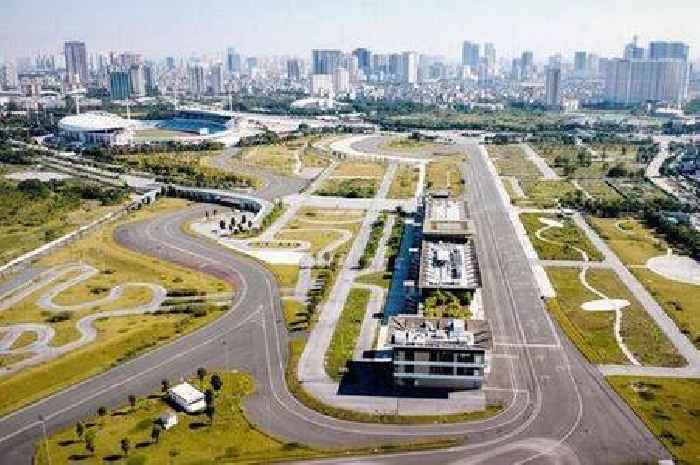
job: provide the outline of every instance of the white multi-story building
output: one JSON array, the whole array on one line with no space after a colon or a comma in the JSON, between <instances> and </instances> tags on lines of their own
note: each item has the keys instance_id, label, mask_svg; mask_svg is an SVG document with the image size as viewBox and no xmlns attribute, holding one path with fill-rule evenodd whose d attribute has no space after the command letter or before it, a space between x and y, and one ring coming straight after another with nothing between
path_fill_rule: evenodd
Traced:
<instances>
[{"instance_id":1,"label":"white multi-story building","mask_svg":"<svg viewBox=\"0 0 700 465\"><path fill-rule=\"evenodd\" d=\"M338 67L334 70L333 77L333 89L336 94L347 94L350 90L350 75L348 70L342 67Z\"/></svg>"},{"instance_id":2,"label":"white multi-story building","mask_svg":"<svg viewBox=\"0 0 700 465\"><path fill-rule=\"evenodd\" d=\"M200 96L204 94L206 90L206 85L204 73L204 70L201 64L196 63L191 65L188 70L188 79L189 89L190 93L194 96Z\"/></svg>"},{"instance_id":3,"label":"white multi-story building","mask_svg":"<svg viewBox=\"0 0 700 465\"><path fill-rule=\"evenodd\" d=\"M210 67L209 84L210 91L212 95L219 95L223 93L224 87L224 75L223 64L218 63Z\"/></svg>"},{"instance_id":4,"label":"white multi-story building","mask_svg":"<svg viewBox=\"0 0 700 465\"><path fill-rule=\"evenodd\" d=\"M413 84L417 83L418 77L418 56L416 52L412 51L407 51L402 53L401 68L401 79L403 83L409 84Z\"/></svg>"},{"instance_id":5,"label":"white multi-story building","mask_svg":"<svg viewBox=\"0 0 700 465\"><path fill-rule=\"evenodd\" d=\"M649 100L666 102L678 105L687 100L688 86L688 64L684 60L672 58L664 59L634 59L630 60L614 59L609 62L606 68L606 80L605 91L607 100L613 103L622 104L635 104Z\"/></svg>"},{"instance_id":6,"label":"white multi-story building","mask_svg":"<svg viewBox=\"0 0 700 465\"><path fill-rule=\"evenodd\" d=\"M329 97L333 95L333 84L332 75L326 74L313 74L311 77L311 92L313 96Z\"/></svg>"},{"instance_id":7,"label":"white multi-story building","mask_svg":"<svg viewBox=\"0 0 700 465\"><path fill-rule=\"evenodd\" d=\"M136 97L142 97L146 95L146 82L144 70L144 66L136 64L129 67L129 79L131 90L131 94Z\"/></svg>"}]
</instances>

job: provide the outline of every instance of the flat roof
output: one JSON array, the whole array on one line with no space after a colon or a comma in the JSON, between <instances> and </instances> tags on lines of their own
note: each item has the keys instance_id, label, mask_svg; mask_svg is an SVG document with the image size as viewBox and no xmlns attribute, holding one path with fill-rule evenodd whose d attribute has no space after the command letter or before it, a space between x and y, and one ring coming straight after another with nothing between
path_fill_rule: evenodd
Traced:
<instances>
[{"instance_id":1,"label":"flat roof","mask_svg":"<svg viewBox=\"0 0 700 465\"><path fill-rule=\"evenodd\" d=\"M64 130L75 132L91 132L126 129L132 126L132 122L119 116L103 112L90 112L81 114L64 117L59 122L59 127Z\"/></svg>"},{"instance_id":2,"label":"flat roof","mask_svg":"<svg viewBox=\"0 0 700 465\"><path fill-rule=\"evenodd\" d=\"M469 217L465 201L441 196L428 196L424 202L424 212L423 235L429 237L432 235L437 236L460 236L465 237L472 233L471 221Z\"/></svg>"},{"instance_id":3,"label":"flat roof","mask_svg":"<svg viewBox=\"0 0 700 465\"><path fill-rule=\"evenodd\" d=\"M389 318L389 332L391 344L395 347L412 348L419 347L449 349L487 349L490 345L491 336L488 322L481 320L467 320L451 318L428 318L416 315L400 315Z\"/></svg>"},{"instance_id":4,"label":"flat roof","mask_svg":"<svg viewBox=\"0 0 700 465\"><path fill-rule=\"evenodd\" d=\"M421 247L420 263L418 285L421 289L429 288L460 289L469 290L479 288L480 282L478 263L472 239L465 242L452 242L423 240Z\"/></svg>"},{"instance_id":5,"label":"flat roof","mask_svg":"<svg viewBox=\"0 0 700 465\"><path fill-rule=\"evenodd\" d=\"M169 391L170 393L175 395L183 400L187 403L190 404L204 399L204 394L193 386L188 383L182 383L177 385L170 388Z\"/></svg>"}]
</instances>

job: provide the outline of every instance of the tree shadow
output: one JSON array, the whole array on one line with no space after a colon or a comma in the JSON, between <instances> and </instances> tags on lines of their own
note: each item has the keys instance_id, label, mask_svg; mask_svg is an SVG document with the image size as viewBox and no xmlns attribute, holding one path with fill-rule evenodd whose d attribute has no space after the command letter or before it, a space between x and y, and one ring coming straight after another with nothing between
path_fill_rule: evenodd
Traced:
<instances>
[{"instance_id":1,"label":"tree shadow","mask_svg":"<svg viewBox=\"0 0 700 465\"><path fill-rule=\"evenodd\" d=\"M73 454L68 457L68 459L71 461L80 461L85 460L93 456L89 455L90 454Z\"/></svg>"},{"instance_id":2,"label":"tree shadow","mask_svg":"<svg viewBox=\"0 0 700 465\"><path fill-rule=\"evenodd\" d=\"M145 441L136 444L135 447L136 448L138 449L147 447L151 445L153 443L149 441Z\"/></svg>"},{"instance_id":3,"label":"tree shadow","mask_svg":"<svg viewBox=\"0 0 700 465\"><path fill-rule=\"evenodd\" d=\"M209 423L201 422L194 422L189 425L189 427L190 429L195 430L200 429L204 427L209 426Z\"/></svg>"},{"instance_id":4,"label":"tree shadow","mask_svg":"<svg viewBox=\"0 0 700 465\"><path fill-rule=\"evenodd\" d=\"M123 458L122 455L118 454L113 454L102 457L104 458L102 459L107 462L115 462L120 460Z\"/></svg>"},{"instance_id":5,"label":"tree shadow","mask_svg":"<svg viewBox=\"0 0 700 465\"><path fill-rule=\"evenodd\" d=\"M58 445L63 447L68 446L75 444L76 444L80 441L76 440L66 440L58 442Z\"/></svg>"}]
</instances>

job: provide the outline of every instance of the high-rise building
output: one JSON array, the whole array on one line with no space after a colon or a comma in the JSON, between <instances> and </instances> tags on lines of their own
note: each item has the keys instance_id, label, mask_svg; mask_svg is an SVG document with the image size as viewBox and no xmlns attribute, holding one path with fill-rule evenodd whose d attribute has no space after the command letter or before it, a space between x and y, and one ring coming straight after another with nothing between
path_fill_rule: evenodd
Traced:
<instances>
[{"instance_id":1,"label":"high-rise building","mask_svg":"<svg viewBox=\"0 0 700 465\"><path fill-rule=\"evenodd\" d=\"M371 66L372 73L376 75L379 80L384 80L389 73L389 56L385 54L375 54L371 56L372 62L372 68Z\"/></svg>"},{"instance_id":2,"label":"high-rise building","mask_svg":"<svg viewBox=\"0 0 700 465\"><path fill-rule=\"evenodd\" d=\"M561 70L559 67L551 66L546 68L545 85L545 103L547 107L552 108L559 107L561 103Z\"/></svg>"},{"instance_id":3,"label":"high-rise building","mask_svg":"<svg viewBox=\"0 0 700 465\"><path fill-rule=\"evenodd\" d=\"M588 74L593 77L598 77L600 74L600 57L596 54L588 54L587 64Z\"/></svg>"},{"instance_id":4,"label":"high-rise building","mask_svg":"<svg viewBox=\"0 0 700 465\"><path fill-rule=\"evenodd\" d=\"M647 59L614 59L609 61L606 67L605 94L609 102L620 104L635 104L647 101L659 101L679 105L687 100L688 86L688 65L683 59L666 58L653 60Z\"/></svg>"},{"instance_id":5,"label":"high-rise building","mask_svg":"<svg viewBox=\"0 0 700 465\"><path fill-rule=\"evenodd\" d=\"M494 43L484 43L484 55L485 61L489 68L495 69L496 63L496 51Z\"/></svg>"},{"instance_id":6,"label":"high-rise building","mask_svg":"<svg viewBox=\"0 0 700 465\"><path fill-rule=\"evenodd\" d=\"M350 81L351 83L355 83L359 82L359 73L360 75L359 61L358 57L352 54L347 61L347 69L349 73Z\"/></svg>"},{"instance_id":7,"label":"high-rise building","mask_svg":"<svg viewBox=\"0 0 700 465\"><path fill-rule=\"evenodd\" d=\"M358 68L364 72L365 76L370 76L372 69L372 55L370 50L365 48L357 48L352 52L353 56L357 57L358 64Z\"/></svg>"},{"instance_id":8,"label":"high-rise building","mask_svg":"<svg viewBox=\"0 0 700 465\"><path fill-rule=\"evenodd\" d=\"M192 95L198 97L204 94L206 89L206 85L205 81L204 70L201 64L197 63L194 63L189 66L188 71L188 78L189 90Z\"/></svg>"},{"instance_id":9,"label":"high-rise building","mask_svg":"<svg viewBox=\"0 0 700 465\"><path fill-rule=\"evenodd\" d=\"M293 81L297 81L301 80L302 74L302 69L303 67L301 59L291 59L287 61L287 76L289 80Z\"/></svg>"},{"instance_id":10,"label":"high-rise building","mask_svg":"<svg viewBox=\"0 0 700 465\"><path fill-rule=\"evenodd\" d=\"M129 73L122 71L114 71L110 73L110 95L112 100L127 100L130 95L130 84Z\"/></svg>"},{"instance_id":11,"label":"high-rise building","mask_svg":"<svg viewBox=\"0 0 700 465\"><path fill-rule=\"evenodd\" d=\"M338 67L334 70L333 77L333 87L336 94L347 94L350 90L350 78L348 70L342 67Z\"/></svg>"},{"instance_id":12,"label":"high-rise building","mask_svg":"<svg viewBox=\"0 0 700 465\"><path fill-rule=\"evenodd\" d=\"M680 42L653 41L649 43L648 58L652 60L659 59L678 59L688 62L689 48L687 44Z\"/></svg>"},{"instance_id":13,"label":"high-rise building","mask_svg":"<svg viewBox=\"0 0 700 465\"><path fill-rule=\"evenodd\" d=\"M235 48L229 47L226 53L226 69L229 74L237 73L241 71L241 56L237 53Z\"/></svg>"},{"instance_id":14,"label":"high-rise building","mask_svg":"<svg viewBox=\"0 0 700 465\"><path fill-rule=\"evenodd\" d=\"M521 79L527 79L531 78L534 71L534 56L532 51L524 51L521 56L520 63L520 67Z\"/></svg>"},{"instance_id":15,"label":"high-rise building","mask_svg":"<svg viewBox=\"0 0 700 465\"><path fill-rule=\"evenodd\" d=\"M341 64L342 52L339 50L330 50L314 49L312 52L312 74L317 74L332 75L335 69Z\"/></svg>"},{"instance_id":16,"label":"high-rise building","mask_svg":"<svg viewBox=\"0 0 700 465\"><path fill-rule=\"evenodd\" d=\"M480 47L478 43L474 43L469 41L464 41L462 45L462 65L471 67L473 71L476 71L478 67L480 59Z\"/></svg>"},{"instance_id":17,"label":"high-rise building","mask_svg":"<svg viewBox=\"0 0 700 465\"><path fill-rule=\"evenodd\" d=\"M210 67L209 84L210 93L213 95L221 95L224 90L224 73L223 66L220 62Z\"/></svg>"},{"instance_id":18,"label":"high-rise building","mask_svg":"<svg viewBox=\"0 0 700 465\"><path fill-rule=\"evenodd\" d=\"M143 66L146 95L153 96L157 94L157 85L154 74L154 68L152 62Z\"/></svg>"},{"instance_id":19,"label":"high-rise building","mask_svg":"<svg viewBox=\"0 0 700 465\"><path fill-rule=\"evenodd\" d=\"M333 92L333 88L332 75L326 74L313 74L311 77L311 89L312 95L317 96L327 97L331 96Z\"/></svg>"},{"instance_id":20,"label":"high-rise building","mask_svg":"<svg viewBox=\"0 0 700 465\"><path fill-rule=\"evenodd\" d=\"M412 84L417 83L418 79L418 54L413 51L405 51L402 55L402 64L401 79L403 83Z\"/></svg>"},{"instance_id":21,"label":"high-rise building","mask_svg":"<svg viewBox=\"0 0 700 465\"><path fill-rule=\"evenodd\" d=\"M17 69L16 64L12 61L7 61L0 69L0 89L16 89L19 85Z\"/></svg>"},{"instance_id":22,"label":"high-rise building","mask_svg":"<svg viewBox=\"0 0 700 465\"><path fill-rule=\"evenodd\" d=\"M402 55L398 53L391 53L388 58L388 73L392 79L397 81L401 79L402 65Z\"/></svg>"},{"instance_id":23,"label":"high-rise building","mask_svg":"<svg viewBox=\"0 0 700 465\"><path fill-rule=\"evenodd\" d=\"M129 76L131 92L133 96L137 97L141 97L146 96L146 81L145 77L144 66L139 64L133 64L129 69Z\"/></svg>"},{"instance_id":24,"label":"high-rise building","mask_svg":"<svg viewBox=\"0 0 700 465\"><path fill-rule=\"evenodd\" d=\"M579 77L583 77L587 73L588 69L588 56L587 52L583 51L576 51L574 57L574 71L575 75Z\"/></svg>"},{"instance_id":25,"label":"high-rise building","mask_svg":"<svg viewBox=\"0 0 700 465\"><path fill-rule=\"evenodd\" d=\"M175 58L173 57L166 57L166 69L169 70L174 70L176 66L175 63Z\"/></svg>"},{"instance_id":26,"label":"high-rise building","mask_svg":"<svg viewBox=\"0 0 700 465\"><path fill-rule=\"evenodd\" d=\"M69 41L64 43L64 50L66 65L66 83L73 85L79 84L86 85L88 82L87 56L85 43L78 41Z\"/></svg>"},{"instance_id":27,"label":"high-rise building","mask_svg":"<svg viewBox=\"0 0 700 465\"><path fill-rule=\"evenodd\" d=\"M645 58L645 52L644 48L638 46L638 37L634 35L633 41L625 45L623 53L623 59L628 60L637 59L641 59Z\"/></svg>"}]
</instances>

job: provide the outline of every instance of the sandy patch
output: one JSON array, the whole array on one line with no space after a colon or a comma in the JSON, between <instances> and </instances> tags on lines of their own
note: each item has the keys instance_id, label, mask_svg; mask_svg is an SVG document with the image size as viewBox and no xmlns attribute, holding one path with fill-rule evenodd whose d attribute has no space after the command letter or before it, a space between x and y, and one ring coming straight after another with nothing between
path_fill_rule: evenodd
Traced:
<instances>
[{"instance_id":1,"label":"sandy patch","mask_svg":"<svg viewBox=\"0 0 700 465\"><path fill-rule=\"evenodd\" d=\"M624 308L630 305L629 301L622 299L600 299L586 302L581 305L581 308L586 311L613 311Z\"/></svg>"},{"instance_id":2,"label":"sandy patch","mask_svg":"<svg viewBox=\"0 0 700 465\"><path fill-rule=\"evenodd\" d=\"M700 263L690 257L675 255L661 255L663 256L654 257L648 260L646 264L647 268L656 273L668 279L694 285L700 285Z\"/></svg>"},{"instance_id":3,"label":"sandy patch","mask_svg":"<svg viewBox=\"0 0 700 465\"><path fill-rule=\"evenodd\" d=\"M549 218L544 217L540 217L539 220L541 223L547 226L552 227L563 228L564 226L562 222Z\"/></svg>"}]
</instances>

